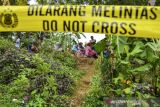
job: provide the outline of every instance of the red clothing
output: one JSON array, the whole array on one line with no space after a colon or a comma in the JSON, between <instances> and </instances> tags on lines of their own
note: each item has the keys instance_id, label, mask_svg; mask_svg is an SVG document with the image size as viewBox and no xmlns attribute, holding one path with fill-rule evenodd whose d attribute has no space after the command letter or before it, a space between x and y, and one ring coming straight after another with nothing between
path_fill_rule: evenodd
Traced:
<instances>
[{"instance_id":1,"label":"red clothing","mask_svg":"<svg viewBox=\"0 0 160 107\"><path fill-rule=\"evenodd\" d=\"M93 49L92 51L92 48L89 46L87 46L85 50L85 55L91 57L97 54L96 53Z\"/></svg>"}]
</instances>

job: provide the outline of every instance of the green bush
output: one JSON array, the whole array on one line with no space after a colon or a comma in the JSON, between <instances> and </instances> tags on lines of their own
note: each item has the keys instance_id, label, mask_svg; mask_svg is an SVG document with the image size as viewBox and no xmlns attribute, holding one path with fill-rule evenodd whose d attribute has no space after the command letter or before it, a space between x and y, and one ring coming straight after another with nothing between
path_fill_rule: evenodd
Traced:
<instances>
[{"instance_id":1,"label":"green bush","mask_svg":"<svg viewBox=\"0 0 160 107\"><path fill-rule=\"evenodd\" d=\"M64 107L69 106L69 98L72 94L74 89L76 80L79 79L80 75L81 75L76 68L73 67L76 66L76 65L73 58L68 54L64 52L62 52L54 54L54 52L45 52L45 54L41 53L36 54L32 53L33 54L29 53L22 49L16 49L11 41L2 38L1 40L0 38L0 50L1 48L0 62L0 105L3 105L4 107L9 105L18 106L26 105L27 106L37 106L41 107L50 106Z\"/></svg>"}]
</instances>

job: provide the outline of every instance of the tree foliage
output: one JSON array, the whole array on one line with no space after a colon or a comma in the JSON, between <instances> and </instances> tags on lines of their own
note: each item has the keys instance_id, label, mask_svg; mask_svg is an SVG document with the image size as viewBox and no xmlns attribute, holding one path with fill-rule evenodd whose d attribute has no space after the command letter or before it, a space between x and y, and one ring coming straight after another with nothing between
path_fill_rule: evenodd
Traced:
<instances>
[{"instance_id":1,"label":"tree foliage","mask_svg":"<svg viewBox=\"0 0 160 107\"><path fill-rule=\"evenodd\" d=\"M148 0L39 0L37 1L41 4L73 4L77 5L78 4L84 4L89 5L87 4L92 5L101 5L99 4L106 5L143 5L143 6L148 4ZM160 5L160 0L157 0L156 5Z\"/></svg>"}]
</instances>

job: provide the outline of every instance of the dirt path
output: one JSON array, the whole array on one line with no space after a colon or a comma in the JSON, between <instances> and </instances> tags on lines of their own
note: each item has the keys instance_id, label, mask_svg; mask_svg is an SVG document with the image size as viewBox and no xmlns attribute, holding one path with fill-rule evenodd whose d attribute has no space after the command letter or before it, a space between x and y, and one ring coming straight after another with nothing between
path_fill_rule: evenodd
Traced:
<instances>
[{"instance_id":1,"label":"dirt path","mask_svg":"<svg viewBox=\"0 0 160 107\"><path fill-rule=\"evenodd\" d=\"M73 95L71 103L71 105L69 106L74 107L81 107L81 105L83 101L83 99L88 91L90 87L91 80L94 74L94 68L95 68L93 63L92 65L86 64L82 64L84 65L80 65L77 67L81 70L83 70L81 71L87 73L80 79L78 85L77 83L77 88L74 94Z\"/></svg>"}]
</instances>

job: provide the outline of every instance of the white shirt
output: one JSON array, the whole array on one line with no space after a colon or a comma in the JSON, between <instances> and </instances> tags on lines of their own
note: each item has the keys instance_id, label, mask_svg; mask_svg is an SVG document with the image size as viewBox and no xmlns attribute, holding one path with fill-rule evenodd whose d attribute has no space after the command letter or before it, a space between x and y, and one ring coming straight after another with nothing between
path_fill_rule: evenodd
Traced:
<instances>
[{"instance_id":1,"label":"white shirt","mask_svg":"<svg viewBox=\"0 0 160 107\"><path fill-rule=\"evenodd\" d=\"M18 48L20 48L20 39L19 37L16 41L16 45L14 45Z\"/></svg>"}]
</instances>

